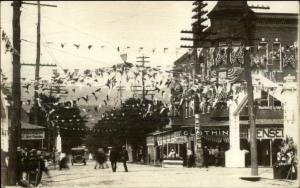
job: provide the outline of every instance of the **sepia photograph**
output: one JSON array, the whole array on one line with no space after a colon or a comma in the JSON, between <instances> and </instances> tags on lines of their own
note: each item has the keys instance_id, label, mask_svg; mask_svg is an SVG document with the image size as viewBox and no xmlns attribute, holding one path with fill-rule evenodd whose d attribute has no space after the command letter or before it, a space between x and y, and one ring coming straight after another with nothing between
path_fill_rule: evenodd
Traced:
<instances>
[{"instance_id":1,"label":"sepia photograph","mask_svg":"<svg viewBox=\"0 0 300 188\"><path fill-rule=\"evenodd\" d=\"M93 187L101 188L120 187L143 188L184 187L295 188L300 187L299 176L298 151L300 141L299 66L299 1L231 1L227 0L211 1L74 1L11 0L0 2L0 31L1 45L0 49L1 121L1 188L28 187Z\"/></svg>"}]
</instances>

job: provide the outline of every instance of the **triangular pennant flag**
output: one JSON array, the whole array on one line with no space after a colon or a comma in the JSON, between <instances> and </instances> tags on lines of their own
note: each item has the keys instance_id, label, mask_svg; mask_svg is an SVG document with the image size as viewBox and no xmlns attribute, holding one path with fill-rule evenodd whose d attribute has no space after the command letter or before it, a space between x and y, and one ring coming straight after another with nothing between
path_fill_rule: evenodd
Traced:
<instances>
[{"instance_id":1,"label":"triangular pennant flag","mask_svg":"<svg viewBox=\"0 0 300 188\"><path fill-rule=\"evenodd\" d=\"M120 56L124 63L125 62L127 61L127 54L120 54Z\"/></svg>"}]
</instances>

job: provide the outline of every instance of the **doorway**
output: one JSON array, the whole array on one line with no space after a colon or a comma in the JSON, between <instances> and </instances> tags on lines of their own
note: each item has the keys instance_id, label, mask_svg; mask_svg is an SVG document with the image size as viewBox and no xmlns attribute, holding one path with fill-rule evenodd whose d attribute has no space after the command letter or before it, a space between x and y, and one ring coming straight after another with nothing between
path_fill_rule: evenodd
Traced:
<instances>
[{"instance_id":1,"label":"doorway","mask_svg":"<svg viewBox=\"0 0 300 188\"><path fill-rule=\"evenodd\" d=\"M270 144L270 139L264 139L260 140L257 140L257 153L258 161L258 165L263 166L270 166L271 164L271 158L272 152L270 147L271 143Z\"/></svg>"}]
</instances>

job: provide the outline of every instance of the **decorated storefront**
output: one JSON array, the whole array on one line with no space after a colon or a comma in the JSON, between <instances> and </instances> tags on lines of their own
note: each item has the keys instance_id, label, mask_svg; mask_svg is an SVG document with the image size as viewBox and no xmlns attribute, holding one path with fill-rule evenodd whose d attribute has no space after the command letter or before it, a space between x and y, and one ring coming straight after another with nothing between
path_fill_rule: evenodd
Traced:
<instances>
[{"instance_id":1,"label":"decorated storefront","mask_svg":"<svg viewBox=\"0 0 300 188\"><path fill-rule=\"evenodd\" d=\"M157 131L148 136L147 139L148 156L150 159L149 163L159 163L165 158L167 158L172 149L175 151L177 157L186 160L187 154L187 149L190 148L194 154L195 144L194 146L195 131L194 127L186 127L176 131L167 131L161 132ZM275 119L271 120L267 119L256 119L257 127L257 137L258 159L258 165L263 166L272 166L276 161L276 154L279 150L280 145L284 136L283 119ZM221 121L217 124L207 124L200 126L200 130L199 134L201 138L202 147L206 146L210 151L214 151L217 149L219 153L219 158L218 165L211 161L210 164L224 166L225 164L225 157L224 152L229 151L230 140L229 121ZM245 167L250 165L250 132L248 120L240 120L240 148L245 154Z\"/></svg>"}]
</instances>

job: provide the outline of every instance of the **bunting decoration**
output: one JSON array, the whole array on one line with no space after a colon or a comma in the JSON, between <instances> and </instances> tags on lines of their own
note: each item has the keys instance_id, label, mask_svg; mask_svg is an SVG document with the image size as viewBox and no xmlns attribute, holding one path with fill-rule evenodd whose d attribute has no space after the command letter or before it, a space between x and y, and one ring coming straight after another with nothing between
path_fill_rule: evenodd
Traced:
<instances>
[{"instance_id":1,"label":"bunting decoration","mask_svg":"<svg viewBox=\"0 0 300 188\"><path fill-rule=\"evenodd\" d=\"M5 53L9 52L13 55L20 55L18 51L15 49L13 47L12 43L11 43L9 38L5 31L3 29L2 31L2 36L1 38L3 42L4 40L5 44Z\"/></svg>"}]
</instances>

